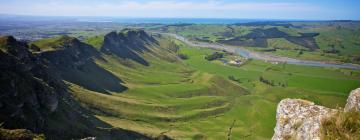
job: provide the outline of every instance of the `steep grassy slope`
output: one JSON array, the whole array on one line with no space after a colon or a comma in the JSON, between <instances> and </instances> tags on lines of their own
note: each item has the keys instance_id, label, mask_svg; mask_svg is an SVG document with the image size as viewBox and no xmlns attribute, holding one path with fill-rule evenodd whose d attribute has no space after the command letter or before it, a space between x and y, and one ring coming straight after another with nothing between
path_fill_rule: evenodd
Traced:
<instances>
[{"instance_id":1,"label":"steep grassy slope","mask_svg":"<svg viewBox=\"0 0 360 140\"><path fill-rule=\"evenodd\" d=\"M324 105L333 107L344 104L348 91L359 86L359 75L347 76L341 70L335 69L328 69L298 66L288 65L273 65L257 61L253 61L239 68L229 67L211 63L203 60L203 56L209 52L205 50L200 50L189 48L183 48L184 53L188 54L190 59L186 60L188 64L197 69L203 71L213 74L221 75L226 77L231 75L241 80L240 85L246 88L251 94L237 98L236 103L233 108L222 117L217 117L213 119L202 120L205 124L199 123L191 123L191 126L199 129L206 124L210 126L217 126L223 122L224 126L218 129L211 127L217 132L225 131L220 129L224 129L225 122L229 125L233 120L237 120L232 130L233 138L238 139L245 137L248 139L257 139L271 137L273 131L275 116L274 110L280 99L290 97L307 99ZM276 83L286 83L286 87L266 85L258 80L260 76ZM208 133L204 128L205 136L221 138L220 134ZM225 137L225 133L223 132L221 136Z\"/></svg>"},{"instance_id":2,"label":"steep grassy slope","mask_svg":"<svg viewBox=\"0 0 360 140\"><path fill-rule=\"evenodd\" d=\"M123 79L125 84L130 89L122 93L113 92L112 95L105 95L101 93L89 91L88 89L82 88L73 84L71 89L75 91L78 95L76 96L80 101L84 102L89 109L99 113L99 118L109 122L118 126L127 126L131 123L141 123L133 127L129 127L131 129L144 132L151 135L158 135L170 128L157 126L167 126L169 122L185 121L223 113L230 109L233 103L231 97L248 94L245 90L236 83L231 82L225 78L214 75L198 72L184 64L177 56L175 50L168 47L175 44L167 38L158 38L157 44L145 46L149 52L140 55L149 62L149 65L143 65L131 60L123 59L115 54L109 55L103 55L104 60L98 60L97 64ZM145 129L149 122L154 129ZM86 96L86 93L93 93ZM93 100L96 98L102 100Z\"/></svg>"},{"instance_id":3,"label":"steep grassy slope","mask_svg":"<svg viewBox=\"0 0 360 140\"><path fill-rule=\"evenodd\" d=\"M359 71L287 65L288 64L275 65L259 61L251 61L240 67L225 65L218 61L208 61L203 57L214 52L214 50L192 48L182 43L163 36L154 37L156 42L141 40L145 42L141 44L145 51L133 51L140 57L146 61L149 65L144 65L140 62L122 57L114 53L101 53L101 59L96 58L95 63L123 81L123 85L129 89L121 92L113 91L103 92L95 91L71 82L67 83L75 98L81 102L82 106L95 113L98 118L114 126L136 131L153 137L164 134L176 139L226 139L230 137L234 139L267 139L272 136L275 123L276 104L282 99L287 97L307 99L329 107L334 107L344 104L348 93L352 89L360 86ZM100 45L102 37L90 38L88 43L95 42L100 50L105 45ZM178 54L185 54L189 59L182 60L178 58ZM259 80L260 76L268 80L271 84ZM227 77L234 76L239 81L232 81ZM116 36L126 36L127 32L123 32ZM132 45L124 45L130 49Z\"/></svg>"}]
</instances>

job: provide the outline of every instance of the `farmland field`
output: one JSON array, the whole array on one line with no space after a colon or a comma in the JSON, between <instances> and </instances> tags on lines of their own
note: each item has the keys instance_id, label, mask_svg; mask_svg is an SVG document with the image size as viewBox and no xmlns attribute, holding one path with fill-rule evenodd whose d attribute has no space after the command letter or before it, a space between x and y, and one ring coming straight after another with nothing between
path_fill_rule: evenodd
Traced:
<instances>
[{"instance_id":1,"label":"farmland field","mask_svg":"<svg viewBox=\"0 0 360 140\"><path fill-rule=\"evenodd\" d=\"M269 23L265 22L223 25L207 25L185 24L162 26L150 29L153 30L178 34L194 41L203 42L219 43L224 44L241 47L245 47L259 51L273 50L269 53L276 55L307 60L315 60L335 62L359 63L358 58L360 57L358 53L360 51L359 42L360 33L357 28L359 24L358 22L337 22L277 22Z\"/></svg>"}]
</instances>

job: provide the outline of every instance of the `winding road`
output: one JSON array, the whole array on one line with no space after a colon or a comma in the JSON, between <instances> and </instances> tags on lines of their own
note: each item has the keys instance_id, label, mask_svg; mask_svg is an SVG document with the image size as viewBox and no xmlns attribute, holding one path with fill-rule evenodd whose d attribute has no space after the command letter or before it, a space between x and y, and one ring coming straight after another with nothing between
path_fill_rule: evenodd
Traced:
<instances>
[{"instance_id":1,"label":"winding road","mask_svg":"<svg viewBox=\"0 0 360 140\"><path fill-rule=\"evenodd\" d=\"M302 60L291 58L286 57L276 56L269 54L259 53L261 52L250 51L244 48L240 47L231 46L215 43L195 42L193 42L182 36L176 34L168 33L160 33L163 34L168 35L177 39L191 46L206 48L211 48L215 49L226 50L226 51L238 54L246 58L249 58L259 60L274 62L278 62L291 64L298 65L314 66L321 67L332 67L339 68L356 69L360 69L360 65L348 63L331 63L320 61Z\"/></svg>"}]
</instances>

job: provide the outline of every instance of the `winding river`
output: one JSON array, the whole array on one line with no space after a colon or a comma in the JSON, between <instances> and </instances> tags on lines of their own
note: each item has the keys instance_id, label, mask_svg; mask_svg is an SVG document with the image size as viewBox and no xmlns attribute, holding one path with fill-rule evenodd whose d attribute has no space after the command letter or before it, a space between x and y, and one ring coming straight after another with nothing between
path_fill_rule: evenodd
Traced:
<instances>
[{"instance_id":1,"label":"winding river","mask_svg":"<svg viewBox=\"0 0 360 140\"><path fill-rule=\"evenodd\" d=\"M166 33L162 33L173 37L188 44L189 45L197 47L210 48L224 50L238 54L246 58L248 58L272 62L278 62L291 64L298 65L314 66L321 67L330 67L339 68L356 69L360 69L360 65L348 63L331 63L320 61L302 60L286 57L277 56L269 54L259 53L261 52L250 51L244 48L231 46L215 43L195 42L193 42L182 36L176 34Z\"/></svg>"}]
</instances>

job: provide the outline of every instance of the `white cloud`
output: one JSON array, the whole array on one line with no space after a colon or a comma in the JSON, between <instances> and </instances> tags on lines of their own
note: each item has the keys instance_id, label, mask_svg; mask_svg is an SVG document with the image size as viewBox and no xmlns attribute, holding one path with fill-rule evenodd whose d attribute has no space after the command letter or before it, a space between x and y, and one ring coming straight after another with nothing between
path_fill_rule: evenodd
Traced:
<instances>
[{"instance_id":1,"label":"white cloud","mask_svg":"<svg viewBox=\"0 0 360 140\"><path fill-rule=\"evenodd\" d=\"M264 18L269 14L278 14L280 18L283 15L288 15L294 13L315 12L323 8L303 3L246 3L238 2L226 3L219 1L205 1L200 2L188 1L158 1L141 2L137 1L124 1L109 3L70 3L53 1L46 3L37 3L26 5L21 5L17 4L11 5L0 5L0 13L36 15L50 15L73 16L113 16L136 17L222 17L255 18L253 17ZM257 17L262 16L264 17Z\"/></svg>"}]
</instances>

